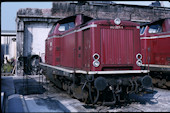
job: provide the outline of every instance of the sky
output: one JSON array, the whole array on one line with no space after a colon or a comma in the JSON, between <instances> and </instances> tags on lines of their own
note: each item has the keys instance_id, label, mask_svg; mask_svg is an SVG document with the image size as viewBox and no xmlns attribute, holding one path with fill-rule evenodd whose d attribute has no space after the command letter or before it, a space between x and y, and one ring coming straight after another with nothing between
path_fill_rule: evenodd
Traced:
<instances>
[{"instance_id":1,"label":"sky","mask_svg":"<svg viewBox=\"0 0 170 113\"><path fill-rule=\"evenodd\" d=\"M16 22L15 22L17 11L21 8L39 8L41 9L52 8L52 2L1 2L1 30L16 30Z\"/></svg>"},{"instance_id":2,"label":"sky","mask_svg":"<svg viewBox=\"0 0 170 113\"><path fill-rule=\"evenodd\" d=\"M52 8L52 2L1 2L1 30L16 30L16 21L15 23L16 15L17 11L21 8L39 8L41 9ZM146 6L150 5L153 1L113 1L118 4L118 3L123 4L127 4L142 5L146 5ZM163 3L164 7L170 7L170 2L166 1L160 1Z\"/></svg>"}]
</instances>

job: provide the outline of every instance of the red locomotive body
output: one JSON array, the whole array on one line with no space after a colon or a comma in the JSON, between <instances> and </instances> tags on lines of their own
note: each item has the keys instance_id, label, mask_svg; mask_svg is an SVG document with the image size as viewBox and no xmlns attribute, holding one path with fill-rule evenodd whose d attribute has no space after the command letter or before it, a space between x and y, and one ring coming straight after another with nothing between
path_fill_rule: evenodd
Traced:
<instances>
[{"instance_id":1,"label":"red locomotive body","mask_svg":"<svg viewBox=\"0 0 170 113\"><path fill-rule=\"evenodd\" d=\"M40 66L45 74L49 79L60 87L66 90L70 93L72 92L75 97L87 101L90 97L90 102L95 103L99 98L99 90L104 96L107 88L109 93L113 95L112 99L113 103L120 100L124 95L129 93L141 91L142 88L146 88L151 86L152 82L150 76L144 76L149 70L141 70L142 58L140 48L140 38L139 31L140 27L138 24L128 21L121 21L118 17L114 20L106 20L94 19L90 17L86 16L82 14L78 14L58 21L53 27L50 32L46 41L46 49L45 58L46 64L40 63ZM110 100L106 96L105 101ZM96 99L93 98L96 97Z\"/></svg>"},{"instance_id":2,"label":"red locomotive body","mask_svg":"<svg viewBox=\"0 0 170 113\"><path fill-rule=\"evenodd\" d=\"M165 81L169 81L170 78L166 75L170 74L170 18L165 18L167 19L163 19L141 26L140 36L141 42L141 46L142 50L141 50L143 57L144 55L143 62L143 66L150 69L152 75L155 77L159 75L159 79L160 78ZM164 75L164 76L162 75L163 73ZM149 63L149 67L148 65ZM166 85L168 85L167 83Z\"/></svg>"},{"instance_id":3,"label":"red locomotive body","mask_svg":"<svg viewBox=\"0 0 170 113\"><path fill-rule=\"evenodd\" d=\"M84 27L80 26L76 26L73 28L69 29L65 31L60 31L58 30L60 27L59 23L53 27L54 31L50 33L48 38L46 41L46 63L54 66L59 65L57 66L62 66L70 68L74 68L83 70L88 71L94 71L117 70L140 70L140 67L136 65L136 60L137 62L136 55L141 52L140 51L139 29L137 24L130 22L126 21L122 21L120 25L117 26L114 22L114 20L94 20L90 22ZM98 58L100 65L96 67L93 64L94 59L93 56ZM71 23L74 24L73 21L70 20L67 24Z\"/></svg>"}]
</instances>

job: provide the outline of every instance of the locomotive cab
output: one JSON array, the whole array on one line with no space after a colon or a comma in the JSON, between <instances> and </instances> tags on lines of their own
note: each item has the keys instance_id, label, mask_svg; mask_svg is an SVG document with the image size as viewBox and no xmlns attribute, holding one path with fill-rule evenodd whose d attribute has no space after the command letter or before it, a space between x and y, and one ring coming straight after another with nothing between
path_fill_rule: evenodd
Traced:
<instances>
[{"instance_id":1,"label":"locomotive cab","mask_svg":"<svg viewBox=\"0 0 170 113\"><path fill-rule=\"evenodd\" d=\"M143 62L142 67L146 69L148 68L150 71L150 75L152 76L154 84L160 87L170 87L170 75L169 77L170 71L170 31L170 18L166 18L164 19L160 19L156 21L146 24L141 26L140 34L141 44L141 52L143 56Z\"/></svg>"},{"instance_id":2,"label":"locomotive cab","mask_svg":"<svg viewBox=\"0 0 170 113\"><path fill-rule=\"evenodd\" d=\"M149 64L147 63L158 65L170 65L170 59L169 61L170 55L170 50L167 48L170 48L170 43L169 45L170 39L170 26L170 19L168 18L166 19L162 19L145 25L141 26L140 35L141 42L141 46L142 50L141 51L143 56L145 56L143 60L144 61L143 64ZM151 58L148 58L149 57Z\"/></svg>"}]
</instances>

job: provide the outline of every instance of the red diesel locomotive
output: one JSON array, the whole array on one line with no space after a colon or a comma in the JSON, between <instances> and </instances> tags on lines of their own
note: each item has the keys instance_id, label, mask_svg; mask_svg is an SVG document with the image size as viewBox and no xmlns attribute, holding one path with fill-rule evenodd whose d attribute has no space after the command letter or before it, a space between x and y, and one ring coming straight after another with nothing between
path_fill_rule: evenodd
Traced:
<instances>
[{"instance_id":1,"label":"red diesel locomotive","mask_svg":"<svg viewBox=\"0 0 170 113\"><path fill-rule=\"evenodd\" d=\"M62 88L75 97L83 101L93 103L93 104L99 101L105 104L113 104L116 102L125 100L126 95L134 92L136 93L141 91L145 88L151 87L152 83L152 79L147 75L148 70L141 70L142 61L142 57L140 49L140 27L138 24L128 21L122 21L118 18L111 20L107 20L94 19L90 17L80 14L76 15L59 20L52 28L45 43L46 44L45 63L40 63L40 67L41 67L45 76L51 81L59 87Z\"/></svg>"},{"instance_id":2,"label":"red diesel locomotive","mask_svg":"<svg viewBox=\"0 0 170 113\"><path fill-rule=\"evenodd\" d=\"M153 83L159 86L160 87L170 87L170 47L170 18L164 18L166 19L161 19L142 26L141 27L140 34L141 44L141 48L142 48L141 52L144 57L143 58L143 64L142 66L146 69L147 67L150 71L150 75L151 75L153 79Z\"/></svg>"}]
</instances>

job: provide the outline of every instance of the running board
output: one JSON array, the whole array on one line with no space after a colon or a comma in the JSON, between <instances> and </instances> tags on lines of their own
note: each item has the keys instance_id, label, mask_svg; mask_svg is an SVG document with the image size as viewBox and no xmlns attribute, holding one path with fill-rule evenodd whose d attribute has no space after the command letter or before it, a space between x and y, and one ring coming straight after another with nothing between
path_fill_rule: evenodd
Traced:
<instances>
[{"instance_id":1,"label":"running board","mask_svg":"<svg viewBox=\"0 0 170 113\"><path fill-rule=\"evenodd\" d=\"M152 71L166 71L170 72L170 65L161 65L149 64L149 70ZM142 64L142 67L144 67L148 68L148 64Z\"/></svg>"},{"instance_id":2,"label":"running board","mask_svg":"<svg viewBox=\"0 0 170 113\"><path fill-rule=\"evenodd\" d=\"M147 73L150 71L148 70L122 70L116 71L118 70L114 71L87 71L75 69L74 71L74 69L70 69L57 66L54 66L43 63L39 63L41 68L43 69L48 68L54 69L53 70L53 74L62 74L62 76L64 72L64 75L69 76L71 76L69 75L74 73L83 74L132 74L139 73L137 74L142 73ZM56 72L57 71L59 72Z\"/></svg>"}]
</instances>

